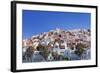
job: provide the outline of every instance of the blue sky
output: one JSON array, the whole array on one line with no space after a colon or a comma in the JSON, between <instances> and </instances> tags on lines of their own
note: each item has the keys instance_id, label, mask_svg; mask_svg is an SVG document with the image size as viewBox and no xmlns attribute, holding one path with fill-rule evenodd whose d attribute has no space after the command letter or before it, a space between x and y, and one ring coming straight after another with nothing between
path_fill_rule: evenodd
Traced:
<instances>
[{"instance_id":1,"label":"blue sky","mask_svg":"<svg viewBox=\"0 0 100 73\"><path fill-rule=\"evenodd\" d=\"M23 10L22 15L22 27L23 25L22 30L23 39L28 38L29 38L33 35L39 34L43 32L49 32L47 31L52 30L58 28L67 30L76 29L90 29L91 21L90 22L91 14L89 13L83 13L67 12L59 12L47 11L43 11L27 10Z\"/></svg>"}]
</instances>

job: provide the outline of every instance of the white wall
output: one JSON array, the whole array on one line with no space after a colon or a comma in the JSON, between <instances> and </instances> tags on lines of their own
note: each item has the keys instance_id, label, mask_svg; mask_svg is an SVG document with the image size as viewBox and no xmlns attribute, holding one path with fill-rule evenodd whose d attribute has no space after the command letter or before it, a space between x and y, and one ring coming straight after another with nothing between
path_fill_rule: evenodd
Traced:
<instances>
[{"instance_id":1,"label":"white wall","mask_svg":"<svg viewBox=\"0 0 100 73\"><path fill-rule=\"evenodd\" d=\"M0 0L0 73L10 73L10 1L12 0ZM100 8L100 0L30 0L32 1L49 2L60 3L79 4L94 5L98 5ZM61 73L67 73L65 72L70 73L99 73L100 71L100 67L97 67L99 68L88 68L74 69L59 70L45 71L40 71L42 72L38 71L37 73L53 73L51 72L58 73L56 72ZM98 51L99 55L100 56L100 46L99 45ZM100 32L100 25L98 25L99 30ZM99 62L99 66L100 66L100 64ZM98 20L100 19L99 17ZM100 38L100 33L99 36ZM100 62L100 57L99 60ZM100 40L99 38L98 40ZM31 71L30 73L32 73ZM99 11L100 13L100 10ZM99 15L100 17L100 14ZM100 41L99 42L100 44Z\"/></svg>"}]
</instances>

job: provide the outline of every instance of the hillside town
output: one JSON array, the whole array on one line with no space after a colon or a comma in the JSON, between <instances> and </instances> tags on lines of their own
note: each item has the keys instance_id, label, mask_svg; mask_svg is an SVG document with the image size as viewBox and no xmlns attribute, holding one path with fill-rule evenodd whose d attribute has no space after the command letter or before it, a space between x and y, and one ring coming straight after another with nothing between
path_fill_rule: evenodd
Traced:
<instances>
[{"instance_id":1,"label":"hillside town","mask_svg":"<svg viewBox=\"0 0 100 73\"><path fill-rule=\"evenodd\" d=\"M22 44L22 59L23 63L32 62L42 62L57 61L66 61L81 60L86 60L91 59L91 33L90 29L77 29L69 30L65 30L58 28L56 28L56 29L48 31L49 32L44 32L37 35L33 35L32 37L27 39L23 39Z\"/></svg>"}]
</instances>

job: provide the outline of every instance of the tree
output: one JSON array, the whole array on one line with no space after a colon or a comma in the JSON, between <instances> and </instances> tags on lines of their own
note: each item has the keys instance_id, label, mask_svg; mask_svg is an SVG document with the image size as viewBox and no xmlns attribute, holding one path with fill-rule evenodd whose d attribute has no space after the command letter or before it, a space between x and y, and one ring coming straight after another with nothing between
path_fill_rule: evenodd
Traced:
<instances>
[{"instance_id":1,"label":"tree","mask_svg":"<svg viewBox=\"0 0 100 73\"><path fill-rule=\"evenodd\" d=\"M75 54L78 54L76 55L81 56L84 51L84 49L86 46L84 44L80 43L76 45L76 49Z\"/></svg>"},{"instance_id":2,"label":"tree","mask_svg":"<svg viewBox=\"0 0 100 73\"><path fill-rule=\"evenodd\" d=\"M42 45L38 45L37 50L41 52L41 54L45 59L46 60L48 56L49 52L47 46Z\"/></svg>"}]
</instances>

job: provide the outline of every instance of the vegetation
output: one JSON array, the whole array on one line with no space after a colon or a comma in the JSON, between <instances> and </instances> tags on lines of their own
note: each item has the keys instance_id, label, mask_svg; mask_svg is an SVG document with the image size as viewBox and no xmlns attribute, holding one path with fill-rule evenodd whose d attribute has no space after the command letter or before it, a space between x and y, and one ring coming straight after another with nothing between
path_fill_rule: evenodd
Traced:
<instances>
[{"instance_id":1,"label":"vegetation","mask_svg":"<svg viewBox=\"0 0 100 73\"><path fill-rule=\"evenodd\" d=\"M69 60L69 58L68 57L64 57L63 60Z\"/></svg>"},{"instance_id":2,"label":"vegetation","mask_svg":"<svg viewBox=\"0 0 100 73\"><path fill-rule=\"evenodd\" d=\"M84 49L86 46L84 44L80 43L78 45L77 43L75 54L78 54L76 55L81 56L84 51Z\"/></svg>"},{"instance_id":3,"label":"vegetation","mask_svg":"<svg viewBox=\"0 0 100 73\"><path fill-rule=\"evenodd\" d=\"M38 51L40 51L42 56L46 59L49 53L48 48L47 47L43 45L39 45L37 48Z\"/></svg>"},{"instance_id":4,"label":"vegetation","mask_svg":"<svg viewBox=\"0 0 100 73\"><path fill-rule=\"evenodd\" d=\"M64 56L62 56L63 60L69 60L69 58Z\"/></svg>"}]
</instances>

